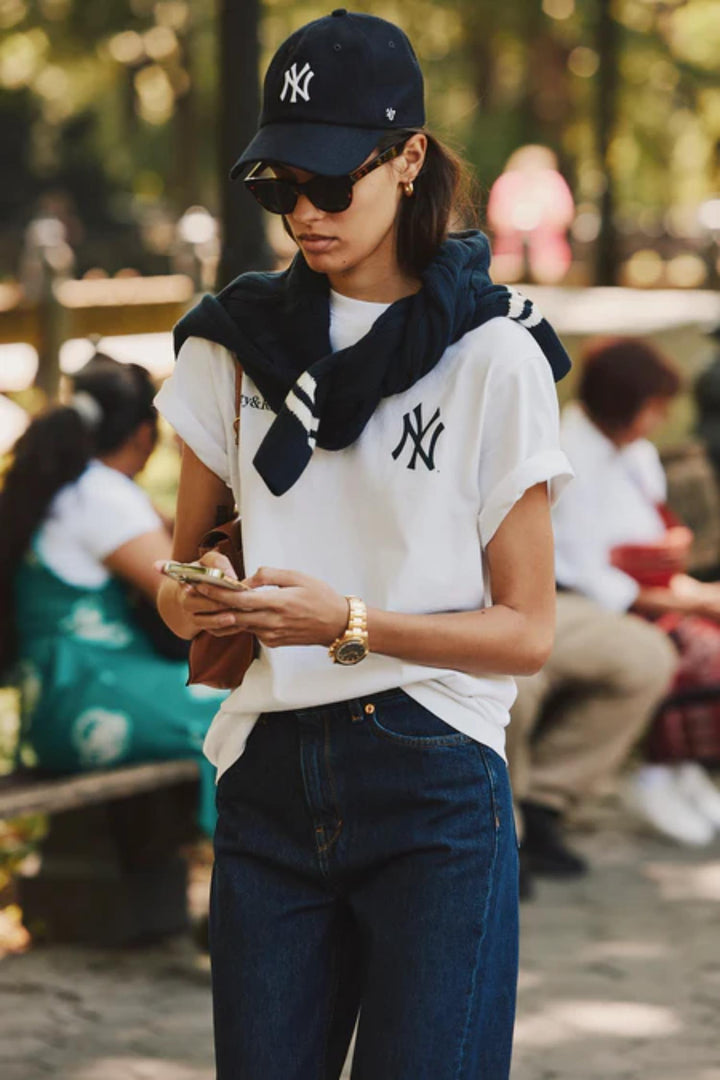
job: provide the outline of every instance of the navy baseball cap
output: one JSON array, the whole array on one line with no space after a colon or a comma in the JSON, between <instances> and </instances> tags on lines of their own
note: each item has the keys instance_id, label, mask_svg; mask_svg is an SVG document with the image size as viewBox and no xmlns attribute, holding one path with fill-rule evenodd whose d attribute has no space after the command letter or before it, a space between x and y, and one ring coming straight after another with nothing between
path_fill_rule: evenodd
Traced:
<instances>
[{"instance_id":1,"label":"navy baseball cap","mask_svg":"<svg viewBox=\"0 0 720 1080\"><path fill-rule=\"evenodd\" d=\"M415 54L406 34L395 25L378 17L337 9L331 14L307 24L291 35L278 49L267 71L258 131L229 173L234 180L248 166L263 161L281 163L324 175L342 175L351 172L365 160L383 136L396 129L421 128L425 123L423 77Z\"/></svg>"}]
</instances>

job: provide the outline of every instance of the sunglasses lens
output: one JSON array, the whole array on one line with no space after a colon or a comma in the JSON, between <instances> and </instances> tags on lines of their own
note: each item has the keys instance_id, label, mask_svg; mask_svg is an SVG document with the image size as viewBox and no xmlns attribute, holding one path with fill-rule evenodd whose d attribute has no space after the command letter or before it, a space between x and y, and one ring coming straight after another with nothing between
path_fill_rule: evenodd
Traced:
<instances>
[{"instance_id":1,"label":"sunglasses lens","mask_svg":"<svg viewBox=\"0 0 720 1080\"><path fill-rule=\"evenodd\" d=\"M290 213L294 208L297 201L297 196L291 185L285 181L276 179L260 179L247 181L246 185L262 207L271 213L284 215Z\"/></svg>"},{"instance_id":2,"label":"sunglasses lens","mask_svg":"<svg viewBox=\"0 0 720 1080\"><path fill-rule=\"evenodd\" d=\"M352 183L348 176L329 176L317 175L305 184L305 192L310 200L318 209L331 213L342 212L350 206L352 198Z\"/></svg>"}]
</instances>

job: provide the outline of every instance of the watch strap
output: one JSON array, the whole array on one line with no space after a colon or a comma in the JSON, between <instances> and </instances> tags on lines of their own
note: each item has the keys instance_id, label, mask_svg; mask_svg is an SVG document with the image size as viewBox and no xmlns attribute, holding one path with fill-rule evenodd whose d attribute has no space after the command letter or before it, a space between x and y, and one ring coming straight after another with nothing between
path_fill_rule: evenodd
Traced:
<instances>
[{"instance_id":1,"label":"watch strap","mask_svg":"<svg viewBox=\"0 0 720 1080\"><path fill-rule=\"evenodd\" d=\"M367 651L368 647L367 608L362 599L353 595L346 596L349 611L348 621L345 631L329 646L329 655L334 661L337 648L346 641L362 641Z\"/></svg>"}]
</instances>

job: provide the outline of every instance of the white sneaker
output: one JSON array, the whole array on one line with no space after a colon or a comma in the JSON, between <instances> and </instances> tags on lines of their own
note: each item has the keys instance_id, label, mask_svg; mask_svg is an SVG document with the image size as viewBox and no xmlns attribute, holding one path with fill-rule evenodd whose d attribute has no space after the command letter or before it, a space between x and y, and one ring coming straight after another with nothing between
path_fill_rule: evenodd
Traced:
<instances>
[{"instance_id":1,"label":"white sneaker","mask_svg":"<svg viewBox=\"0 0 720 1080\"><path fill-rule=\"evenodd\" d=\"M720 792L704 768L696 762L686 762L676 768L676 785L678 789L689 803L716 828L720 830Z\"/></svg>"},{"instance_id":2,"label":"white sneaker","mask_svg":"<svg viewBox=\"0 0 720 1080\"><path fill-rule=\"evenodd\" d=\"M646 767L640 769L628 779L624 792L628 808L662 834L684 845L691 846L705 846L713 840L714 827L707 818L703 816L679 789L676 780L676 769L668 767Z\"/></svg>"}]
</instances>

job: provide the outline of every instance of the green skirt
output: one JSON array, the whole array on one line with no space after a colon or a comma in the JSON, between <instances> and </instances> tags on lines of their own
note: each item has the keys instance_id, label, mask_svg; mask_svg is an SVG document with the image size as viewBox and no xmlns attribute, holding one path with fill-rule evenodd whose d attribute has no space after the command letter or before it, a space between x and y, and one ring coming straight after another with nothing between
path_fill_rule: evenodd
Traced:
<instances>
[{"instance_id":1,"label":"green skirt","mask_svg":"<svg viewBox=\"0 0 720 1080\"><path fill-rule=\"evenodd\" d=\"M199 826L210 836L215 826L215 770L201 752L205 734L226 693L202 687L188 687L186 662L166 659L156 653L144 632L135 625L123 586L114 580L97 589L79 588L60 580L30 552L15 579L16 615L19 637L22 720L19 755L41 768L65 773L173 758L192 758L198 762L200 773Z\"/></svg>"}]
</instances>

